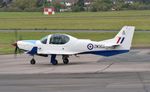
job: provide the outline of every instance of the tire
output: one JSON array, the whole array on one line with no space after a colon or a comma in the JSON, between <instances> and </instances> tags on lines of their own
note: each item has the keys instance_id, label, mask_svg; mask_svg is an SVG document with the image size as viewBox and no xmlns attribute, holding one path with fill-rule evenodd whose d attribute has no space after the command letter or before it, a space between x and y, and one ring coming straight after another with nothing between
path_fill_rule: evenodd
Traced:
<instances>
[{"instance_id":1,"label":"tire","mask_svg":"<svg viewBox=\"0 0 150 92\"><path fill-rule=\"evenodd\" d=\"M68 59L64 59L63 62L64 64L68 64L69 62L69 60Z\"/></svg>"},{"instance_id":2,"label":"tire","mask_svg":"<svg viewBox=\"0 0 150 92\"><path fill-rule=\"evenodd\" d=\"M31 65L34 65L36 62L33 58L30 62Z\"/></svg>"}]
</instances>

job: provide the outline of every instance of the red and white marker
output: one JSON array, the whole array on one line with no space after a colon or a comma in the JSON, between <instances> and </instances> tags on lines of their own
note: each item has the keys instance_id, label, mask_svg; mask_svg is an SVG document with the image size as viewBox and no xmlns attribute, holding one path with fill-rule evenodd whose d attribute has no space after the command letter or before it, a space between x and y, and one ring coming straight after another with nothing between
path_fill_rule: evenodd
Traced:
<instances>
[{"instance_id":1,"label":"red and white marker","mask_svg":"<svg viewBox=\"0 0 150 92\"><path fill-rule=\"evenodd\" d=\"M44 13L43 11L44 15L51 15L55 14L55 11L53 7L49 7L51 8L44 8Z\"/></svg>"}]
</instances>

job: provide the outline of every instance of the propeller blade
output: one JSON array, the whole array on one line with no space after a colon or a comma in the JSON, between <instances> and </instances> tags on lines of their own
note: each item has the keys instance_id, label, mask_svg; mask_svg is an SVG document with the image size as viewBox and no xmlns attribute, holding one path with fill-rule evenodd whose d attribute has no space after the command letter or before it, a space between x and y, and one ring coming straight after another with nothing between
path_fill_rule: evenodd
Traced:
<instances>
[{"instance_id":1,"label":"propeller blade","mask_svg":"<svg viewBox=\"0 0 150 92\"><path fill-rule=\"evenodd\" d=\"M18 38L18 30L14 30L15 42L16 40L16 42L12 44L15 48L14 53L16 59L16 55L21 52L17 44ZM19 37L19 39L22 39L22 37Z\"/></svg>"},{"instance_id":2,"label":"propeller blade","mask_svg":"<svg viewBox=\"0 0 150 92\"><path fill-rule=\"evenodd\" d=\"M21 54L21 49L18 48L18 53Z\"/></svg>"},{"instance_id":3,"label":"propeller blade","mask_svg":"<svg viewBox=\"0 0 150 92\"><path fill-rule=\"evenodd\" d=\"M22 35L20 35L18 34L18 30L14 30L14 34L16 42L11 45L15 46L15 51L14 52L15 56L19 53L21 53L21 48L20 50L17 44L18 39L19 41L23 39Z\"/></svg>"},{"instance_id":4,"label":"propeller blade","mask_svg":"<svg viewBox=\"0 0 150 92\"><path fill-rule=\"evenodd\" d=\"M18 46L16 46L15 49L15 53L13 54L17 54L18 48Z\"/></svg>"},{"instance_id":5,"label":"propeller blade","mask_svg":"<svg viewBox=\"0 0 150 92\"><path fill-rule=\"evenodd\" d=\"M16 42L11 45L15 46L15 52L14 50L15 57L17 53L19 48L18 49L17 42Z\"/></svg>"}]
</instances>

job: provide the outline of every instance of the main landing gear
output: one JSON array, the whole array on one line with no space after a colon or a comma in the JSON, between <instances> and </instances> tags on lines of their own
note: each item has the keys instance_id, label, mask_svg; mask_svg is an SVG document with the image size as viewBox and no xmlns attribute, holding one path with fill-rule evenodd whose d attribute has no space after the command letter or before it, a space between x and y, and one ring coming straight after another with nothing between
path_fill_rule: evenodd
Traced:
<instances>
[{"instance_id":1,"label":"main landing gear","mask_svg":"<svg viewBox=\"0 0 150 92\"><path fill-rule=\"evenodd\" d=\"M52 55L51 56L50 63L54 65L57 65L58 63L58 61L56 59L56 55L54 54ZM69 58L68 60L69 56L67 55L62 55L62 59L64 64L68 64L69 62ZM30 61L31 66L32 65L36 64L36 60L34 59L34 55L33 57Z\"/></svg>"},{"instance_id":2,"label":"main landing gear","mask_svg":"<svg viewBox=\"0 0 150 92\"><path fill-rule=\"evenodd\" d=\"M54 55L51 55L51 62L53 65L57 65L58 63L58 61L56 59L56 55L52 54Z\"/></svg>"},{"instance_id":3,"label":"main landing gear","mask_svg":"<svg viewBox=\"0 0 150 92\"><path fill-rule=\"evenodd\" d=\"M68 60L69 56L68 55L64 55L62 56L63 62L64 64L68 64L69 62L69 58Z\"/></svg>"},{"instance_id":4,"label":"main landing gear","mask_svg":"<svg viewBox=\"0 0 150 92\"><path fill-rule=\"evenodd\" d=\"M54 55L51 55L51 62L53 65L57 65L58 63L58 61L56 59L56 55L52 54ZM69 62L69 58L68 60L69 56L67 55L62 55L63 62L64 64L68 64Z\"/></svg>"}]
</instances>

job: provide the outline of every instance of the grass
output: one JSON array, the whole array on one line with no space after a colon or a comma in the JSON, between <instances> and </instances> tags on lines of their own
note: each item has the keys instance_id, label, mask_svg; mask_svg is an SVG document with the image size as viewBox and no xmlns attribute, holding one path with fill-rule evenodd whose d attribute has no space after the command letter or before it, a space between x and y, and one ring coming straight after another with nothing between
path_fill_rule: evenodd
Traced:
<instances>
[{"instance_id":1,"label":"grass","mask_svg":"<svg viewBox=\"0 0 150 92\"><path fill-rule=\"evenodd\" d=\"M78 29L82 29L87 30L85 29L92 30L119 30L122 26L126 25L130 25L135 26L137 30L150 30L150 10L145 10L141 11L120 11L102 12L89 12L71 13L57 13L54 15L48 16L44 15L40 12L0 12L0 29L57 29L55 30L62 29L71 29L75 30Z\"/></svg>"},{"instance_id":2,"label":"grass","mask_svg":"<svg viewBox=\"0 0 150 92\"><path fill-rule=\"evenodd\" d=\"M0 32L0 54L9 54L14 52L14 48L11 44L15 41L15 33L13 32ZM85 33L81 32L83 33L66 33L69 34L78 38L88 39L100 41L101 40L108 39L113 37L117 34L113 32L105 33L106 32L102 33ZM133 42L133 46L136 47L150 47L150 40L149 42L150 36L150 32L147 33L143 32L145 33L141 32L136 32L134 36ZM34 39L37 40L35 39L40 39L46 35L51 34L51 32L20 32L17 34L23 38L21 39L32 39L30 40Z\"/></svg>"}]
</instances>

